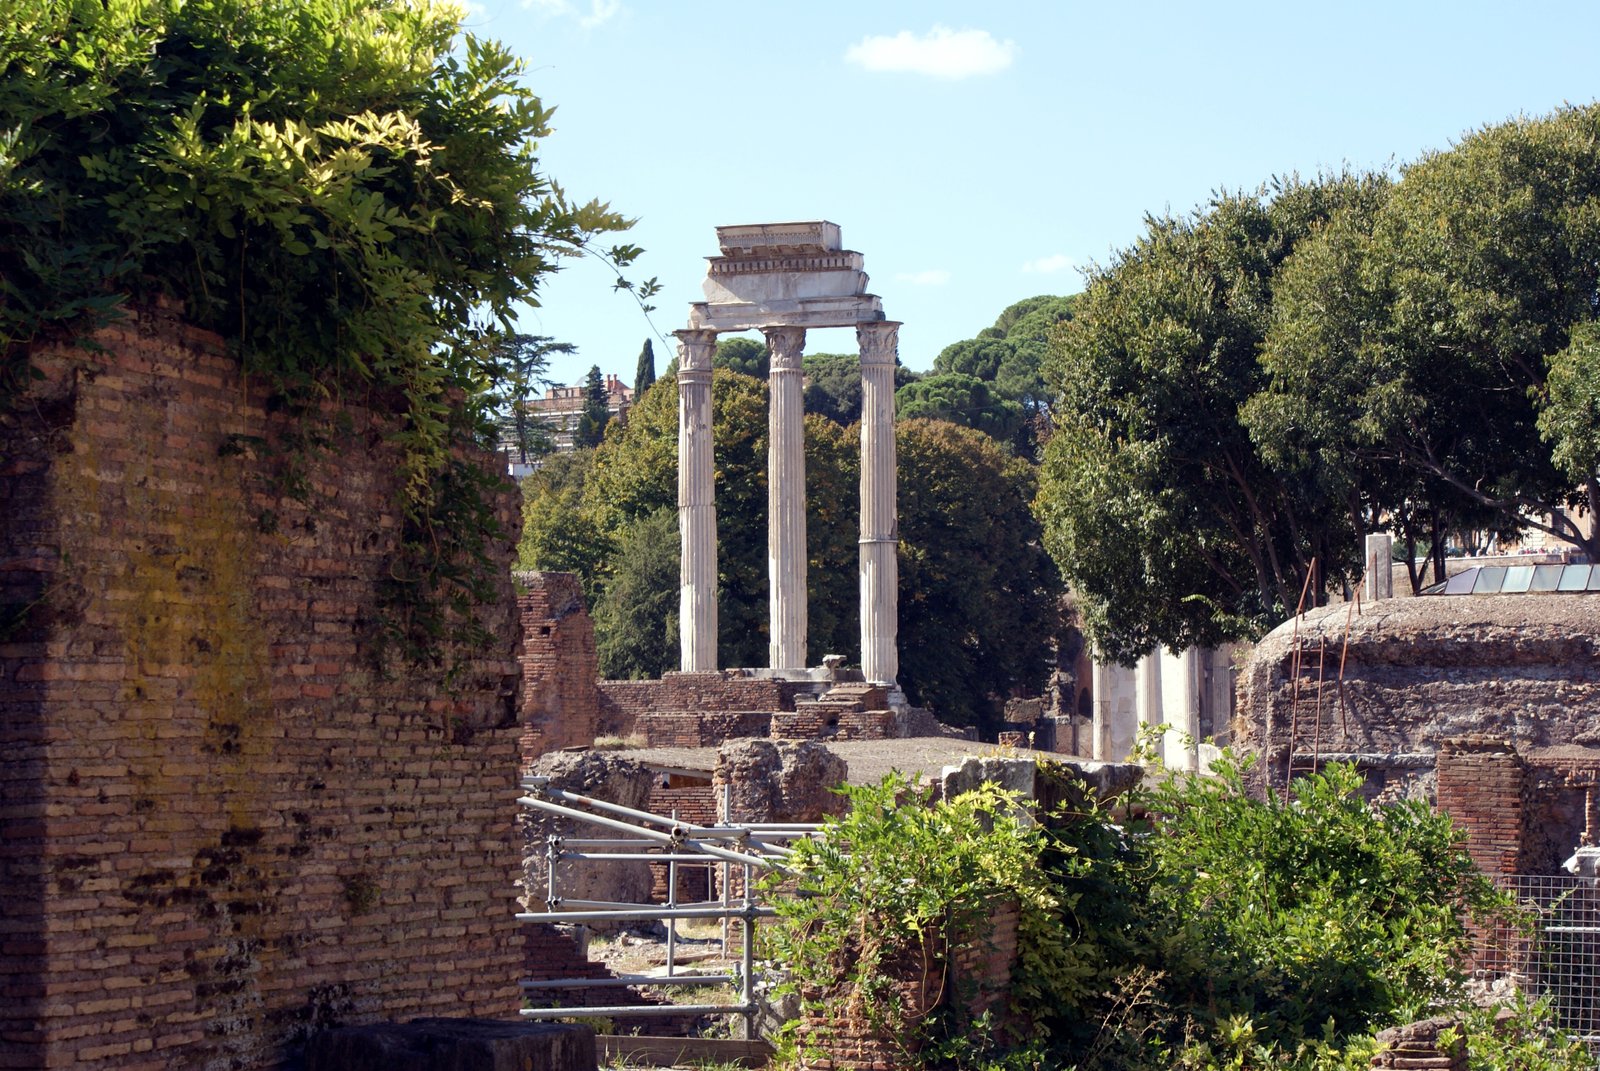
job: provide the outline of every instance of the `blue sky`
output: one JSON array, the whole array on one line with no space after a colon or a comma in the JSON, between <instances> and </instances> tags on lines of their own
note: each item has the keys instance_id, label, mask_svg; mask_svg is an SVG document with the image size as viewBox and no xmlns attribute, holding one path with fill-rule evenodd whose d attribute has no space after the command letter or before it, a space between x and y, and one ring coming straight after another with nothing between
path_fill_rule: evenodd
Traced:
<instances>
[{"instance_id":1,"label":"blue sky","mask_svg":"<svg viewBox=\"0 0 1600 1071\"><path fill-rule=\"evenodd\" d=\"M1146 3L756 2L637 0L478 0L469 4L468 29L506 42L529 63L528 82L556 111L553 134L539 148L545 171L577 198L599 197L639 222L625 238L647 250L632 274L663 283L650 324L597 262L572 261L521 316L518 329L576 344L580 352L550 369L555 382L576 382L593 363L630 381L644 338L683 327L720 225L824 218L840 224L846 247L860 251L889 318L901 320L901 362L925 370L942 347L988 326L1005 306L1028 295L1081 290L1080 270L1136 239L1145 213L1188 212L1216 189L1253 188L1273 175L1333 168L1397 168L1479 126L1600 97L1600 3ZM813 331L807 352L854 351L849 331ZM658 369L671 356L657 337Z\"/></svg>"}]
</instances>

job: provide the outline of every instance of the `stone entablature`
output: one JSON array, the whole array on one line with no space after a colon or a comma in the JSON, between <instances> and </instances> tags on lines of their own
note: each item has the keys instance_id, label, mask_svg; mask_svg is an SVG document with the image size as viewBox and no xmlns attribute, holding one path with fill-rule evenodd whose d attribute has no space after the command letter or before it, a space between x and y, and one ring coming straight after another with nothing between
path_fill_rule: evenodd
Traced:
<instances>
[{"instance_id":1,"label":"stone entablature","mask_svg":"<svg viewBox=\"0 0 1600 1071\"><path fill-rule=\"evenodd\" d=\"M885 319L879 298L866 292L869 281L860 252L842 249L839 226L826 221L801 222L717 227L720 256L708 258L708 272L702 288L706 301L692 304L688 327L732 331L761 329L779 325L791 327L847 327Z\"/></svg>"}]
</instances>

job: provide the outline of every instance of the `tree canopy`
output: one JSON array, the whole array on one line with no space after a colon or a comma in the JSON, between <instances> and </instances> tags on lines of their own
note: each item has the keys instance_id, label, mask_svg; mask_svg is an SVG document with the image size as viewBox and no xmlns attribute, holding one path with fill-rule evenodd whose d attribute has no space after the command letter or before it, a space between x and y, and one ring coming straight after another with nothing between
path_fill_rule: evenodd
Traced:
<instances>
[{"instance_id":1,"label":"tree canopy","mask_svg":"<svg viewBox=\"0 0 1600 1071\"><path fill-rule=\"evenodd\" d=\"M1055 433L1045 450L1039 505L1049 546L1078 597L1088 632L1107 655L1130 662L1158 643L1176 649L1248 635L1293 609L1314 559L1326 577L1355 570L1361 558L1345 504L1263 459L1239 409L1269 381L1258 355L1270 321L1273 274L1296 246L1340 207L1383 195L1383 180L1343 174L1311 182L1288 180L1255 194L1222 195L1190 218L1149 218L1143 238L1093 275L1070 320L1055 336L1047 371L1059 396Z\"/></svg>"},{"instance_id":2,"label":"tree canopy","mask_svg":"<svg viewBox=\"0 0 1600 1071\"><path fill-rule=\"evenodd\" d=\"M764 381L768 378L770 367L770 355L764 343L745 336L734 336L718 341L713 356L713 367L726 369Z\"/></svg>"},{"instance_id":3,"label":"tree canopy","mask_svg":"<svg viewBox=\"0 0 1600 1071\"><path fill-rule=\"evenodd\" d=\"M896 399L915 415L933 416L982 430L998 439L1011 442L1021 455L1034 456L1038 442L1048 436L1051 395L1042 372L1052 331L1072 318L1075 296L1038 295L1009 305L990 327L983 329L976 337L947 345L934 360L932 373ZM985 385L979 390L952 376L972 377ZM964 391L966 399L954 405Z\"/></svg>"},{"instance_id":4,"label":"tree canopy","mask_svg":"<svg viewBox=\"0 0 1600 1071\"><path fill-rule=\"evenodd\" d=\"M1586 419L1581 386L1594 369L1591 325L1600 309L1600 104L1486 127L1410 166L1381 207L1337 221L1286 264L1263 359L1273 379L1249 419L1264 440L1390 472L1397 499L1422 504L1435 531L1455 525L1489 528L1508 534L1533 526L1600 558L1600 541L1585 538L1560 506L1600 510L1592 443L1594 423Z\"/></svg>"},{"instance_id":5,"label":"tree canopy","mask_svg":"<svg viewBox=\"0 0 1600 1071\"><path fill-rule=\"evenodd\" d=\"M591 367L585 378L583 390L583 405L573 432L574 444L579 447L595 447L602 441L610 418L609 394L598 365Z\"/></svg>"},{"instance_id":6,"label":"tree canopy","mask_svg":"<svg viewBox=\"0 0 1600 1071\"><path fill-rule=\"evenodd\" d=\"M0 383L0 395L23 385L29 341L102 321L127 303L172 296L192 323L221 332L255 373L290 399L375 385L374 399L396 399L404 415L406 498L414 512L427 512L463 410L485 419L494 408L489 392L501 374L486 345L565 254L628 222L598 203L574 206L538 168L536 141L550 133L550 110L520 81L524 66L499 43L460 33L461 8L416 0L111 0L12 5L0 28ZM611 255L625 263L638 250L619 246Z\"/></svg>"},{"instance_id":7,"label":"tree canopy","mask_svg":"<svg viewBox=\"0 0 1600 1071\"><path fill-rule=\"evenodd\" d=\"M1027 425L1021 404L999 395L992 382L974 375L956 372L925 376L902 387L896 392L896 411L899 419L934 419L973 428L1001 442L1017 445Z\"/></svg>"},{"instance_id":8,"label":"tree canopy","mask_svg":"<svg viewBox=\"0 0 1600 1071\"><path fill-rule=\"evenodd\" d=\"M502 537L491 477L459 446L491 443L502 384L517 378L500 347L519 305L536 305L541 282L565 256L589 251L622 266L639 254L636 247L594 248L598 236L630 225L600 202L576 205L539 169L538 142L549 134L551 111L522 80L526 68L502 44L460 33L464 8L431 0L26 0L6 5L0 24L0 412L29 388L35 344L93 331L132 306L171 299L188 323L219 333L276 410L298 419L303 432L250 445L282 493L300 494L293 455L323 448L344 398L391 415L389 438L397 453L398 546L380 582L386 612L374 618L374 660L456 665L482 642L474 609L493 597L487 541Z\"/></svg>"},{"instance_id":9,"label":"tree canopy","mask_svg":"<svg viewBox=\"0 0 1600 1071\"><path fill-rule=\"evenodd\" d=\"M1177 647L1246 635L1283 619L1308 589L1313 600L1358 576L1361 538L1383 528L1399 536L1409 563L1426 546L1440 569L1448 537L1464 529L1510 537L1533 527L1600 558L1600 540L1584 534L1572 514L1600 512L1596 323L1600 310L1600 104L1485 127L1405 168L1399 180L1349 174L1279 181L1255 194L1219 196L1191 217L1149 219L1144 237L1094 273L1071 321L1055 334L1048 370L1060 398L1040 499L1049 541L1084 606L1090 632L1106 653L1129 660L1156 643Z\"/></svg>"},{"instance_id":10,"label":"tree canopy","mask_svg":"<svg viewBox=\"0 0 1600 1071\"><path fill-rule=\"evenodd\" d=\"M652 340L645 339L638 358L633 386L635 397L641 397L657 379Z\"/></svg>"},{"instance_id":11,"label":"tree canopy","mask_svg":"<svg viewBox=\"0 0 1600 1071\"><path fill-rule=\"evenodd\" d=\"M542 419L532 413L531 404L539 388L549 384L546 376L550 353L572 354L577 350L573 344L556 342L550 337L513 333L498 341L494 348L494 359L503 370L502 402L498 415L501 442L512 448L521 462L526 463L532 457L548 454L553 448L549 432Z\"/></svg>"}]
</instances>

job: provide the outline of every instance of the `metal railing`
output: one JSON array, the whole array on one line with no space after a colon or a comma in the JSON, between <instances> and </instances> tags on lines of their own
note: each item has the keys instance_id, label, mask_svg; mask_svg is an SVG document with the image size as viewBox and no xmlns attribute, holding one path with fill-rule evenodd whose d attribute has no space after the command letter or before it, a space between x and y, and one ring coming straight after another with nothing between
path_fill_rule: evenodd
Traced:
<instances>
[{"instance_id":1,"label":"metal railing","mask_svg":"<svg viewBox=\"0 0 1600 1071\"><path fill-rule=\"evenodd\" d=\"M1509 976L1530 995L1548 998L1561 1027L1600 1056L1600 888L1595 877L1560 875L1510 875L1496 879L1515 899L1534 926L1528 933L1503 925L1487 935L1476 961L1480 972L1495 976Z\"/></svg>"},{"instance_id":2,"label":"metal railing","mask_svg":"<svg viewBox=\"0 0 1600 1071\"><path fill-rule=\"evenodd\" d=\"M747 1029L756 1010L754 949L757 920L775 915L773 909L756 901L753 877L755 870L781 869L791 840L812 835L820 826L806 823L737 823L703 826L593 798L555 787L545 777L526 777L521 786L528 792L517 801L524 807L571 822L588 824L615 835L579 838L554 834L546 836L546 911L518 913L518 921L567 924L662 921L667 931L665 975L629 974L598 978L573 977L522 981L521 987L531 1001L544 991L645 986L732 986L738 991L737 1004L626 1004L574 1007L530 1006L520 1012L526 1018L551 1019L575 1016L628 1017L736 1014L745 1016ZM668 870L666 903L621 902L562 897L558 885L559 864L566 860L665 864ZM729 951L731 922L740 925L740 963L736 970L712 974L682 974L677 971L678 920L721 919L723 955ZM721 873L721 899L679 903L679 867L702 866ZM734 874L740 878L735 896Z\"/></svg>"}]
</instances>

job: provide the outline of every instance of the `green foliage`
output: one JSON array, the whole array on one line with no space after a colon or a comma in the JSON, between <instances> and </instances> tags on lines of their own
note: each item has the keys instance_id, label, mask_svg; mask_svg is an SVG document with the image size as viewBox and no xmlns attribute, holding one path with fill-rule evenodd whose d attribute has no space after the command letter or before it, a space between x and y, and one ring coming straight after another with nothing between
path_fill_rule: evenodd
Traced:
<instances>
[{"instance_id":1,"label":"green foliage","mask_svg":"<svg viewBox=\"0 0 1600 1071\"><path fill-rule=\"evenodd\" d=\"M850 814L827 825L822 839L796 844L797 888L774 900L780 917L771 940L804 999L863 1011L879 1028L909 1040L906 1067L943 1062L974 1068L1079 1067L1107 1071L1358 1071L1377 1050L1371 1032L1449 1006L1458 996L1466 920L1505 906L1463 853L1451 820L1414 803L1379 808L1362 801L1355 771L1341 766L1302 780L1289 798L1250 799L1239 768L1225 759L1215 780L1177 776L1124 804L1152 813L1152 827L1131 832L1116 825L1081 783L1048 766L1040 770L1041 798L1058 800L1033 823L1017 823L1016 799L991 785L943 804L893 775L878 787L850 789ZM1008 1050L1003 1035L963 1019L962 1003L936 975L930 986L946 998L935 1012L906 1002L906 988L949 943L982 939L985 915L999 897L1015 897L1022 910L1010 1013L1026 1045ZM1490 1039L1485 1021L1468 1021L1476 1067L1558 1071L1571 1066L1548 1024L1534 1016L1527 1027ZM1489 1050L1530 1055L1525 1066L1506 1054L1482 1064ZM778 874L766 881L770 893L795 879Z\"/></svg>"},{"instance_id":2,"label":"green foliage","mask_svg":"<svg viewBox=\"0 0 1600 1071\"><path fill-rule=\"evenodd\" d=\"M896 427L899 474L900 573L899 610L901 683L913 700L931 706L946 723L995 729L999 713L997 701L1014 694L1037 694L1051 668L1051 646L1061 626L1059 604L1062 588L1059 574L1041 542L1041 530L1029 507L1035 488L1034 468L980 432L939 421L901 420Z\"/></svg>"},{"instance_id":3,"label":"green foliage","mask_svg":"<svg viewBox=\"0 0 1600 1071\"><path fill-rule=\"evenodd\" d=\"M655 678L678 664L678 620L679 549L676 512L663 508L636 520L618 534L616 552L607 558L608 581L593 610L601 676L613 679Z\"/></svg>"},{"instance_id":4,"label":"green foliage","mask_svg":"<svg viewBox=\"0 0 1600 1071\"><path fill-rule=\"evenodd\" d=\"M1362 778L1352 767L1336 765L1293 783L1290 795L1254 799L1246 792L1240 766L1224 760L1213 778L1173 777L1152 792L1145 804L1160 816L1147 845L1152 863L1150 902L1161 923L1154 947L1166 1002L1184 1011L1197 1035L1216 1042L1234 1023L1247 1021L1256 1040L1291 1050L1327 1029L1341 1038L1422 1014L1459 996L1460 970L1468 940L1466 921L1498 908L1502 901L1460 848L1461 835L1448 818L1413 800L1375 808L1361 797Z\"/></svg>"},{"instance_id":5,"label":"green foliage","mask_svg":"<svg viewBox=\"0 0 1600 1071\"><path fill-rule=\"evenodd\" d=\"M533 412L531 404L541 387L549 385L546 376L550 353L572 354L577 348L569 343L558 343L549 337L513 333L495 342L492 356L500 383L500 406L497 416L501 441L513 448L521 462L550 453L554 449L549 432L542 419Z\"/></svg>"},{"instance_id":6,"label":"green foliage","mask_svg":"<svg viewBox=\"0 0 1600 1071\"><path fill-rule=\"evenodd\" d=\"M1034 457L1039 442L1049 437L1052 396L1043 374L1049 339L1059 325L1071 320L1076 298L1040 295L1014 303L976 337L951 344L937 355L929 381L939 381L938 394L951 394L950 415L938 417L974 427L1004 441L1011 442L1021 456ZM972 396L956 404L952 393L955 375L972 377L983 382L982 392L970 387L962 387ZM933 416L934 410L921 393L906 392L906 402L914 407L914 415Z\"/></svg>"},{"instance_id":7,"label":"green foliage","mask_svg":"<svg viewBox=\"0 0 1600 1071\"><path fill-rule=\"evenodd\" d=\"M1538 416L1537 425L1542 438L1553 445L1552 460L1575 486L1583 489L1586 508L1591 516L1600 515L1600 324L1590 321L1574 328L1569 345L1549 358L1545 399Z\"/></svg>"},{"instance_id":8,"label":"green foliage","mask_svg":"<svg viewBox=\"0 0 1600 1071\"><path fill-rule=\"evenodd\" d=\"M1349 502L1318 493L1314 475L1275 469L1241 420L1240 408L1268 382L1258 354L1269 323L1274 274L1295 246L1343 206L1373 196L1378 180L1343 174L1308 183L1290 179L1258 193L1220 196L1190 219L1150 218L1142 239L1093 275L1070 320L1054 333L1047 374L1059 395L1055 434L1045 448L1039 504L1048 546L1077 595L1087 631L1101 652L1129 663L1158 643L1175 649L1209 645L1255 633L1292 612L1314 559L1324 579L1356 574L1361 562Z\"/></svg>"},{"instance_id":9,"label":"green foliage","mask_svg":"<svg viewBox=\"0 0 1600 1071\"><path fill-rule=\"evenodd\" d=\"M808 353L803 356L804 380L803 404L806 412L820 415L842 426L848 426L860 420L862 401L860 359L858 354ZM897 388L916 380L916 374L896 363L894 382Z\"/></svg>"},{"instance_id":10,"label":"green foliage","mask_svg":"<svg viewBox=\"0 0 1600 1071\"><path fill-rule=\"evenodd\" d=\"M892 774L877 786L844 788L851 805L845 817L826 820L821 838L797 841L786 865L790 872L763 879L768 895L786 881L797 881L793 895L771 896L778 915L774 926L762 932L774 956L790 967L790 986L812 1007L845 1000L875 1026L906 1044L903 1067L924 1067L920 1044L935 1039L941 1023L925 1014L943 996L943 971L937 971L922 985L925 967L942 963L946 942L984 933L983 923L996 900L1009 896L1048 908L1052 898L1034 865L1043 837L1039 827L1021 816L1016 797L990 784L947 801L931 802L931 790ZM909 994L897 983L910 978L917 993Z\"/></svg>"},{"instance_id":11,"label":"green foliage","mask_svg":"<svg viewBox=\"0 0 1600 1071\"><path fill-rule=\"evenodd\" d=\"M573 433L574 445L581 448L598 446L603 439L610 418L608 393L599 366L591 366L584 383L584 403Z\"/></svg>"},{"instance_id":12,"label":"green foliage","mask_svg":"<svg viewBox=\"0 0 1600 1071\"><path fill-rule=\"evenodd\" d=\"M1600 104L1485 127L1408 167L1390 197L1367 218L1330 232L1285 275L1292 294L1276 317L1265 355L1273 374L1272 403L1299 409L1310 448L1393 470L1410 487L1400 491L1459 522L1512 534L1532 524L1597 555L1600 547L1567 525L1542 519L1565 501L1597 505L1593 467L1570 466L1586 437L1566 391L1547 389L1547 379L1583 366L1585 328L1600 308Z\"/></svg>"},{"instance_id":13,"label":"green foliage","mask_svg":"<svg viewBox=\"0 0 1600 1071\"><path fill-rule=\"evenodd\" d=\"M1562 1031L1548 1002L1529 1002L1519 992L1517 1002L1507 1008L1512 1014L1508 1020L1497 1019L1498 1009L1475 1009L1467 1015L1463 1028L1471 1071L1591 1071L1595 1066L1595 1057L1582 1042L1568 1036Z\"/></svg>"},{"instance_id":14,"label":"green foliage","mask_svg":"<svg viewBox=\"0 0 1600 1071\"><path fill-rule=\"evenodd\" d=\"M596 605L599 589L590 586L598 576L600 566L614 549L612 541L584 508L584 489L593 464L593 450L577 450L550 455L537 471L523 480L524 511L522 532L518 552L518 566L522 569L572 572L584 579L586 597L590 606Z\"/></svg>"},{"instance_id":15,"label":"green foliage","mask_svg":"<svg viewBox=\"0 0 1600 1071\"><path fill-rule=\"evenodd\" d=\"M770 355L765 344L747 337L736 336L719 340L713 355L713 368L722 368L764 381L768 378L770 367Z\"/></svg>"},{"instance_id":16,"label":"green foliage","mask_svg":"<svg viewBox=\"0 0 1600 1071\"><path fill-rule=\"evenodd\" d=\"M634 394L636 399L643 396L657 379L652 341L648 337L644 342L638 358L633 386Z\"/></svg>"},{"instance_id":17,"label":"green foliage","mask_svg":"<svg viewBox=\"0 0 1600 1071\"><path fill-rule=\"evenodd\" d=\"M524 68L501 44L459 34L462 9L428 0L22 0L0 20L0 405L27 387L32 344L94 329L132 305L166 296L181 303L186 320L221 333L250 372L269 385L274 407L298 416L306 430L289 436L296 451L328 439L320 427L344 396L393 414L406 533L391 595L435 600L433 607L400 606L390 632L411 652L424 637L447 630L438 612L446 605L470 605L483 590L481 545L495 534L485 489L459 473L454 447L487 440L502 368L494 347L517 303L535 303L539 283L563 255L587 251L594 237L629 225L601 204L573 205L537 167L536 142L549 133L550 110L520 80ZM281 481L290 492L301 461L289 457ZM627 263L639 250L618 246L612 262ZM446 561L451 546L465 557L465 570Z\"/></svg>"},{"instance_id":18,"label":"green foliage","mask_svg":"<svg viewBox=\"0 0 1600 1071\"><path fill-rule=\"evenodd\" d=\"M896 393L896 408L898 420L927 419L944 421L978 430L998 441L1016 446L1024 444L1025 416L1020 404L999 396L984 379L963 373L943 373L926 376L899 389Z\"/></svg>"}]
</instances>

